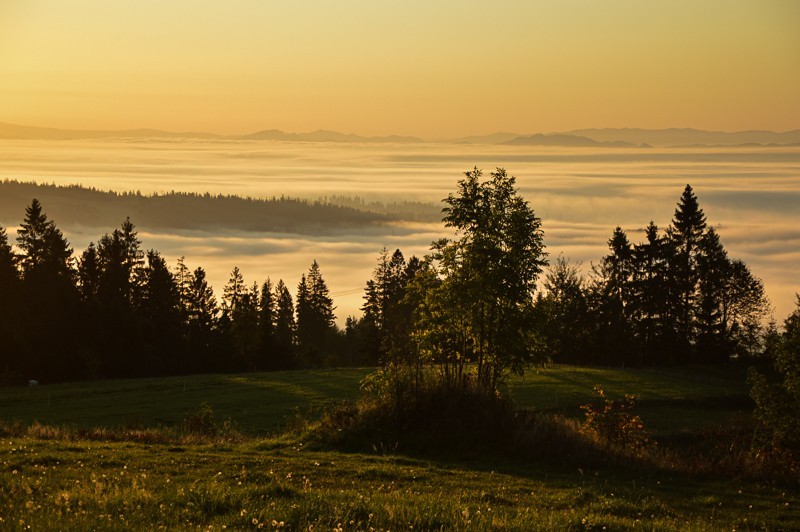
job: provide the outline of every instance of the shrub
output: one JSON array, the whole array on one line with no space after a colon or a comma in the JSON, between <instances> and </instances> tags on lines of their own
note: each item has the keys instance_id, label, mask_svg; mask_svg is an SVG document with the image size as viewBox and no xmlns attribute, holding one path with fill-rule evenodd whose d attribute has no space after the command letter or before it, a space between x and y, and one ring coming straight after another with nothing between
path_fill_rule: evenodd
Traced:
<instances>
[{"instance_id":1,"label":"shrub","mask_svg":"<svg viewBox=\"0 0 800 532\"><path fill-rule=\"evenodd\" d=\"M197 409L192 412L187 413L184 419L183 426L184 433L188 435L211 436L215 436L219 433L213 410L208 403L204 402Z\"/></svg>"},{"instance_id":2,"label":"shrub","mask_svg":"<svg viewBox=\"0 0 800 532\"><path fill-rule=\"evenodd\" d=\"M748 378L751 388L750 394L756 405L755 416L761 428L757 436L757 444L768 445L785 449L800 450L800 296L798 296L798 308L784 321L785 331L774 343L772 379L750 367Z\"/></svg>"},{"instance_id":3,"label":"shrub","mask_svg":"<svg viewBox=\"0 0 800 532\"><path fill-rule=\"evenodd\" d=\"M435 378L421 379L416 384L404 386L400 394L394 386L388 386L384 375L374 374L364 382L362 397L356 402L336 403L327 409L313 432L315 438L324 442L362 450L395 450L399 448L407 450L458 450L469 451L492 448L502 449L513 443L517 417L511 401L468 380L458 386L448 385Z\"/></svg>"},{"instance_id":4,"label":"shrub","mask_svg":"<svg viewBox=\"0 0 800 532\"><path fill-rule=\"evenodd\" d=\"M585 433L593 434L612 443L631 449L643 449L652 443L640 417L632 413L635 403L635 396L626 395L624 400L619 401L606 398L603 389L599 386L595 386L594 390L598 397L596 402L582 405L581 409L585 412L585 420L581 430Z\"/></svg>"}]
</instances>

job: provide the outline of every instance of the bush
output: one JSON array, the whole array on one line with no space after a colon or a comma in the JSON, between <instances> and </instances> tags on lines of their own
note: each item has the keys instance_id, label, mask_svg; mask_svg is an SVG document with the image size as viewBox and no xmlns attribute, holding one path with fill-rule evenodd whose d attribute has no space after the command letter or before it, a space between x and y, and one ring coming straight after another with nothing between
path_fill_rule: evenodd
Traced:
<instances>
[{"instance_id":1,"label":"bush","mask_svg":"<svg viewBox=\"0 0 800 532\"><path fill-rule=\"evenodd\" d=\"M652 443L640 417L632 413L635 403L635 397L631 395L626 395L624 400L620 401L608 399L600 386L595 386L594 390L598 397L598 401L580 406L585 414L585 420L581 430L585 433L590 433L610 442L632 450L643 449Z\"/></svg>"},{"instance_id":2,"label":"bush","mask_svg":"<svg viewBox=\"0 0 800 532\"><path fill-rule=\"evenodd\" d=\"M796 450L800 450L800 296L798 296L798 308L784 322L785 332L774 342L773 351L772 379L750 367L748 378L751 388L750 394L756 405L755 416L761 427L756 439L757 445Z\"/></svg>"},{"instance_id":3,"label":"bush","mask_svg":"<svg viewBox=\"0 0 800 532\"><path fill-rule=\"evenodd\" d=\"M184 419L183 426L183 432L188 435L195 435L212 437L218 435L218 429L213 410L208 403L204 402L197 409L192 412L187 413Z\"/></svg>"},{"instance_id":4,"label":"bush","mask_svg":"<svg viewBox=\"0 0 800 532\"><path fill-rule=\"evenodd\" d=\"M426 450L469 451L485 449L503 449L513 442L517 416L511 401L495 393L490 393L481 387L467 381L458 386L447 385L434 378L422 379L414 383L393 381L390 387L382 373L376 373L365 379L362 397L356 402L336 403L326 410L313 432L314 437L323 442L361 450Z\"/></svg>"}]
</instances>

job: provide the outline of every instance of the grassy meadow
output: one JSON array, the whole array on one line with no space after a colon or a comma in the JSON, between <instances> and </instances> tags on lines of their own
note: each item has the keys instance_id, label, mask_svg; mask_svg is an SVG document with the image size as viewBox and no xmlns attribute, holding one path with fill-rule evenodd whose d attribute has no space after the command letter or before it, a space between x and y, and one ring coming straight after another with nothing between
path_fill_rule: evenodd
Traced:
<instances>
[{"instance_id":1,"label":"grassy meadow","mask_svg":"<svg viewBox=\"0 0 800 532\"><path fill-rule=\"evenodd\" d=\"M668 460L655 464L551 459L557 448L516 458L495 453L406 452L390 445L370 453L342 452L304 438L300 431L282 431L298 409L311 415L330 401L356 397L366 368L76 383L0 390L0 529L242 528L333 529L597 529L796 529L800 524L800 493L797 478L765 477L721 469L713 473L670 467ZM625 370L555 366L535 371L509 384L518 406L580 419L579 405L592 399L594 385L601 385L610 397L638 394L637 410L666 457L675 442L693 438L705 445L724 429L751 423L743 369L691 367ZM212 407L217 421L231 419L237 430L212 437L186 437L179 429L186 415L204 401Z\"/></svg>"}]
</instances>

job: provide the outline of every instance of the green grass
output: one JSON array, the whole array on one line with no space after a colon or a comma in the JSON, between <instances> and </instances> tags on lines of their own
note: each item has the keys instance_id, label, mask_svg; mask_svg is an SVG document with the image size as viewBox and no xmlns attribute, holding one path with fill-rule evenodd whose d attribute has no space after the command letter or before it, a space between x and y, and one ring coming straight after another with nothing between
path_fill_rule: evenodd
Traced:
<instances>
[{"instance_id":1,"label":"green grass","mask_svg":"<svg viewBox=\"0 0 800 532\"><path fill-rule=\"evenodd\" d=\"M370 371L364 368L347 369L275 372L235 375L208 375L147 379L130 379L72 383L26 388L0 388L0 420L82 427L152 427L179 425L187 413L195 409L204 401L210 404L219 420L230 419L236 422L241 431L251 434L264 434L277 431L296 408L305 410L323 405L328 401L358 397L360 380Z\"/></svg>"},{"instance_id":2,"label":"green grass","mask_svg":"<svg viewBox=\"0 0 800 532\"><path fill-rule=\"evenodd\" d=\"M746 369L742 367L685 366L665 368L624 369L614 368L593 368L569 366L552 366L539 370L532 370L522 379L513 379L510 384L511 395L520 407L562 411L572 417L582 416L579 406L593 400L595 384L602 387L608 398L616 399L628 394L637 396L637 410L648 428L658 434L682 433L711 425L725 425L750 415L753 409L746 384Z\"/></svg>"},{"instance_id":3,"label":"green grass","mask_svg":"<svg viewBox=\"0 0 800 532\"><path fill-rule=\"evenodd\" d=\"M26 388L0 388L0 420L84 427L150 427L179 424L187 413L203 402L209 402L219 420L232 419L244 433L262 435L279 430L295 409L307 410L324 405L328 401L358 397L360 380L371 370L366 367L329 370L293 371L236 375L208 375L151 379L133 379L72 383ZM616 369L552 366L529 372L524 379L514 378L510 381L510 393L520 407L544 410L564 410L570 415L580 415L578 406L593 399L593 386L600 385L611 398L633 393L638 396L642 417L658 430L673 431L707 422L726 422L730 417L753 409L747 402L744 371L738 368L685 367L652 369Z\"/></svg>"},{"instance_id":4,"label":"green grass","mask_svg":"<svg viewBox=\"0 0 800 532\"><path fill-rule=\"evenodd\" d=\"M268 440L232 444L183 446L7 439L0 441L0 529L111 529L129 527L140 529L207 527L215 528L273 528L282 521L290 529L332 529L340 525L344 529L452 529L499 530L562 529L572 530L603 529L795 529L800 522L798 492L756 483L687 478L677 475L650 476L610 471L591 471L558 468L539 463L513 464L490 458L445 462L406 457L338 453L310 450L290 441Z\"/></svg>"},{"instance_id":5,"label":"green grass","mask_svg":"<svg viewBox=\"0 0 800 532\"><path fill-rule=\"evenodd\" d=\"M404 529L524 530L537 529L591 530L636 528L673 530L790 529L800 528L800 489L796 478L766 481L736 474L690 474L677 469L639 466L623 467L617 462L583 467L574 460L550 460L536 456L511 458L494 454L449 456L440 449L431 454L402 455L403 450L358 454L327 450L291 434L276 434L295 408L309 410L336 399L355 398L367 368L107 381L0 389L0 420L73 427L175 427L203 401L212 405L218 421L231 418L245 435L243 439L224 441L182 439L174 429L163 438L115 441L102 432L84 440L67 431L32 430L25 435L0 437L0 529L134 529L235 528L276 528L282 520L287 528ZM750 409L742 368L685 367L662 369L612 369L553 366L511 381L510 392L522 407L579 417L578 405L592 399L595 384L604 388L610 398L636 393L640 415L662 441L748 419Z\"/></svg>"}]
</instances>

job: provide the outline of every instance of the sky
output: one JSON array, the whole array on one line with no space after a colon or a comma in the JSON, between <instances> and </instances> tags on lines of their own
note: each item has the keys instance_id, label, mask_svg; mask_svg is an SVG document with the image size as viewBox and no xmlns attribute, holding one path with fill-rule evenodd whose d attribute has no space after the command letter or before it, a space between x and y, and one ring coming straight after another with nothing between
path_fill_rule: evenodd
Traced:
<instances>
[{"instance_id":1,"label":"sky","mask_svg":"<svg viewBox=\"0 0 800 532\"><path fill-rule=\"evenodd\" d=\"M152 128L237 134L273 128L296 132L326 129L369 135L403 134L431 139L505 131L533 133L592 127L690 127L728 131L750 129L790 130L800 127L800 2L793 0L642 0L452 1L296 0L213 0L0 0L0 122L78 129Z\"/></svg>"}]
</instances>

